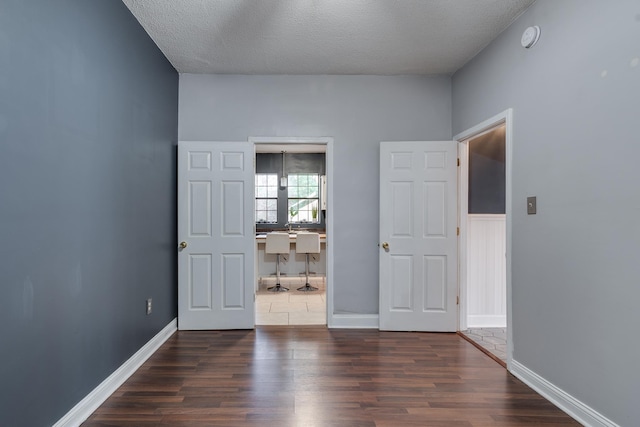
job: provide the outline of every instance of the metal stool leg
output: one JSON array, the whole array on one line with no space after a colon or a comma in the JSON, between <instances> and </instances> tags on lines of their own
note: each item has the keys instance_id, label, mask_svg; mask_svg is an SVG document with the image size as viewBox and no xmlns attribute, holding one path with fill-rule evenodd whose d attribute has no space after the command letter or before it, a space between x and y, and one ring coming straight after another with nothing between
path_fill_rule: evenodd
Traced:
<instances>
[{"instance_id":1,"label":"metal stool leg","mask_svg":"<svg viewBox=\"0 0 640 427\"><path fill-rule=\"evenodd\" d=\"M309 253L306 253L305 266L305 275L306 283L303 287L297 288L298 291L308 292L309 291L315 291L319 289L316 287L311 286L309 282Z\"/></svg>"},{"instance_id":2,"label":"metal stool leg","mask_svg":"<svg viewBox=\"0 0 640 427\"><path fill-rule=\"evenodd\" d=\"M280 285L280 270L279 266L280 258L280 254L276 254L276 285L272 287L267 288L268 291L273 292L285 292L289 291L289 289Z\"/></svg>"}]
</instances>

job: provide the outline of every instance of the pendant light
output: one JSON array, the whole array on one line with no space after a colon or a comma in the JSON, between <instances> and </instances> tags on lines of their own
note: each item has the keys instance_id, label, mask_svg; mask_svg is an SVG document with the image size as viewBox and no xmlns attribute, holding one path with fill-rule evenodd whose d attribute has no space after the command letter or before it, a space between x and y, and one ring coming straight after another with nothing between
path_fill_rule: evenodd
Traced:
<instances>
[{"instance_id":1,"label":"pendant light","mask_svg":"<svg viewBox=\"0 0 640 427\"><path fill-rule=\"evenodd\" d=\"M280 187L285 188L287 187L288 180L286 175L285 172L285 151L282 151L282 175L280 181Z\"/></svg>"}]
</instances>

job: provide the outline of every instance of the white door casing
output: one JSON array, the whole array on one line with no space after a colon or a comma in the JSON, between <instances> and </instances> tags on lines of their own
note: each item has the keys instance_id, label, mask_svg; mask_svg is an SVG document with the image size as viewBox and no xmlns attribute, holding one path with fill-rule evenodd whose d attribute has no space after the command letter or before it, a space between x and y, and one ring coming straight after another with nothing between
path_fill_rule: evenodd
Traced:
<instances>
[{"instance_id":1,"label":"white door casing","mask_svg":"<svg viewBox=\"0 0 640 427\"><path fill-rule=\"evenodd\" d=\"M506 168L505 181L506 252L506 294L507 328L507 369L512 372L513 348L514 348L513 339L512 316L512 273L511 259L512 235L512 157L514 143L513 128L513 110L509 108L454 136L454 140L458 142L461 150L461 179L460 184L462 188L459 193L460 207L460 213L461 241L466 238L467 207L464 200L468 193L468 179L465 175L468 167L467 157L469 140L503 124L506 126L505 133ZM466 264L460 264L460 272L461 276L459 287L461 301L459 319L461 329L465 329L467 313L465 306L467 298L466 291ZM461 242L462 254L466 249L466 244Z\"/></svg>"},{"instance_id":2,"label":"white door casing","mask_svg":"<svg viewBox=\"0 0 640 427\"><path fill-rule=\"evenodd\" d=\"M253 144L246 142L219 142L181 141L178 148L178 329L185 330L225 329L252 329L254 325L254 200Z\"/></svg>"},{"instance_id":3,"label":"white door casing","mask_svg":"<svg viewBox=\"0 0 640 427\"><path fill-rule=\"evenodd\" d=\"M457 144L452 141L433 141L421 142L412 141L408 142L382 142L380 148L380 294L379 321L381 330L426 331L453 332L457 330L457 152Z\"/></svg>"}]
</instances>

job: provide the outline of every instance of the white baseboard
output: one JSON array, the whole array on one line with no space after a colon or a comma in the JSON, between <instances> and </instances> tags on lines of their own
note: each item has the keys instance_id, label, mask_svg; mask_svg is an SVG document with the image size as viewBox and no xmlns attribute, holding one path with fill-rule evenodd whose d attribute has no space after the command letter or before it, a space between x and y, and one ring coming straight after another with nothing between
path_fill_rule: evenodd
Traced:
<instances>
[{"instance_id":1,"label":"white baseboard","mask_svg":"<svg viewBox=\"0 0 640 427\"><path fill-rule=\"evenodd\" d=\"M157 334L130 358L100 384L75 406L69 412L53 425L53 427L73 427L78 426L83 422L110 396L177 330L177 319L173 319L170 323Z\"/></svg>"},{"instance_id":2,"label":"white baseboard","mask_svg":"<svg viewBox=\"0 0 640 427\"><path fill-rule=\"evenodd\" d=\"M595 410L564 391L529 369L515 360L512 360L510 365L511 373L577 421L588 427L621 427Z\"/></svg>"},{"instance_id":3,"label":"white baseboard","mask_svg":"<svg viewBox=\"0 0 640 427\"><path fill-rule=\"evenodd\" d=\"M467 326L469 328L506 328L507 322L506 315L468 315Z\"/></svg>"},{"instance_id":4,"label":"white baseboard","mask_svg":"<svg viewBox=\"0 0 640 427\"><path fill-rule=\"evenodd\" d=\"M337 329L342 328L347 329L351 328L356 329L379 329L379 314L334 314L329 318L328 327Z\"/></svg>"}]
</instances>

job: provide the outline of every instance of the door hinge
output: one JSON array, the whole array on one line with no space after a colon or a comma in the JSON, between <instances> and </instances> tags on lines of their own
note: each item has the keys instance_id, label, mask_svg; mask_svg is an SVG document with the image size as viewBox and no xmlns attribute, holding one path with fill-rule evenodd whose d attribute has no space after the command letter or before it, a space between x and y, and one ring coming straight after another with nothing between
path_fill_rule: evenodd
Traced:
<instances>
[{"instance_id":1,"label":"door hinge","mask_svg":"<svg viewBox=\"0 0 640 427\"><path fill-rule=\"evenodd\" d=\"M458 295L456 298L456 305L459 305L460 301L460 299Z\"/></svg>"},{"instance_id":2,"label":"door hinge","mask_svg":"<svg viewBox=\"0 0 640 427\"><path fill-rule=\"evenodd\" d=\"M461 235L460 234L460 229L461 228L457 227L457 236Z\"/></svg>"},{"instance_id":3,"label":"door hinge","mask_svg":"<svg viewBox=\"0 0 640 427\"><path fill-rule=\"evenodd\" d=\"M460 164L460 158L457 158L457 165L459 168Z\"/></svg>"}]
</instances>

